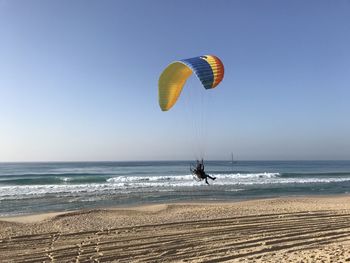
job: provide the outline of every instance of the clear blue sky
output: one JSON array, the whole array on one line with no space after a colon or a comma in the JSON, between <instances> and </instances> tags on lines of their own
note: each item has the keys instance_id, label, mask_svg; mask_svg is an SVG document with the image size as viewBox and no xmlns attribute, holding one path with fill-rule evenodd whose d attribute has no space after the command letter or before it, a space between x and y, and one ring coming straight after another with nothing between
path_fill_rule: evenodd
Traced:
<instances>
[{"instance_id":1,"label":"clear blue sky","mask_svg":"<svg viewBox=\"0 0 350 263\"><path fill-rule=\"evenodd\" d=\"M157 84L160 73L171 61L206 54L215 54L221 58L225 66L225 78L219 87L210 96L210 110L206 120L206 159L228 159L232 150L238 159L256 160L277 159L350 159L350 0L330 1L267 1L198 1L191 0L169 1L20 1L0 0L0 161L45 161L190 159L195 156L189 142L191 130L188 126L189 119L182 99L169 113L160 112L157 100ZM188 85L199 86L197 79L190 78Z\"/></svg>"}]
</instances>

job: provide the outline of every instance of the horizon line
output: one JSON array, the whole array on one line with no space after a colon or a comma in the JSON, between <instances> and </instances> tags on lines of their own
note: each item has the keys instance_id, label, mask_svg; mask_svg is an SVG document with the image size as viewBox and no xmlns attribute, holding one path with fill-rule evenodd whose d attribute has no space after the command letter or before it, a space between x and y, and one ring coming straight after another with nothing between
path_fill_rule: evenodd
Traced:
<instances>
[{"instance_id":1,"label":"horizon line","mask_svg":"<svg viewBox=\"0 0 350 263\"><path fill-rule=\"evenodd\" d=\"M195 159L191 160L181 159L183 160L172 160L168 159L170 160L105 160L83 161L85 160L75 161L40 161L0 161L0 164L13 163L106 163L129 162L186 162L195 161ZM339 161L350 161L350 159L305 159L301 160L295 159L279 159L281 160L273 159L260 159L262 160L244 159L240 160L236 158L233 162L269 162L267 161L276 162L316 162ZM231 162L233 161L229 159L208 159L204 161L208 161L211 162L218 161L226 161Z\"/></svg>"}]
</instances>

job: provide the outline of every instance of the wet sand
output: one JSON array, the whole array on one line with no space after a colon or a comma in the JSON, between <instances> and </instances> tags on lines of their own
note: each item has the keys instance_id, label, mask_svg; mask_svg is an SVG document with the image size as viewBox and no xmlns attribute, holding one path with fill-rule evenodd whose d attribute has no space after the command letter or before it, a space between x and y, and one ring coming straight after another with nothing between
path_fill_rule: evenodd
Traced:
<instances>
[{"instance_id":1,"label":"wet sand","mask_svg":"<svg viewBox=\"0 0 350 263\"><path fill-rule=\"evenodd\" d=\"M123 208L77 211L66 213L51 213L29 216L1 218L0 225L0 262L204 262L350 262L350 196L338 197L312 197L286 198L245 201L235 203L187 204L170 204Z\"/></svg>"}]
</instances>

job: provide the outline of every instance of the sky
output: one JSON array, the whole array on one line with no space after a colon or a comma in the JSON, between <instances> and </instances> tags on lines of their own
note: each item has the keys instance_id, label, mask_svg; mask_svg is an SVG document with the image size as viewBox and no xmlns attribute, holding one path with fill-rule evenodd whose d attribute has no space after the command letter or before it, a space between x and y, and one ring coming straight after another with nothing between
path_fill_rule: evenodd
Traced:
<instances>
[{"instance_id":1,"label":"sky","mask_svg":"<svg viewBox=\"0 0 350 263\"><path fill-rule=\"evenodd\" d=\"M135 160L184 160L196 158L201 153L207 159L231 159L231 151L238 160L350 160L350 0L311 0L307 1L263 0L201 1L197 0L103 1L35 1L0 0L0 161L112 161ZM167 65L173 61L211 53L221 58L225 67L224 81L215 89L210 91L203 90L195 76L189 79L177 104L169 112L161 112L158 103L158 78ZM204 135L196 136L198 123ZM204 118L199 122L198 111L203 111ZM199 102L198 95L204 97L204 102ZM191 97L192 89L199 93ZM195 105L197 111L188 110ZM198 154L198 148L205 149Z\"/></svg>"}]
</instances>

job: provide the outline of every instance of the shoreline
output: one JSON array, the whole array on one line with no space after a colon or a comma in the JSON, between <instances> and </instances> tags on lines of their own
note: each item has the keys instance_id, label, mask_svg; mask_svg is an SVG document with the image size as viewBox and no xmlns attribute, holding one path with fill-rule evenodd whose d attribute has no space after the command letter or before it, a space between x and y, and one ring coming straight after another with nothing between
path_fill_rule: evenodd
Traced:
<instances>
[{"instance_id":1,"label":"shoreline","mask_svg":"<svg viewBox=\"0 0 350 263\"><path fill-rule=\"evenodd\" d=\"M261 198L261 197L245 199L231 200L219 200L215 201L205 200L201 202L187 201L176 202L156 203L136 204L116 206L98 207L83 209L72 210L62 211L50 211L37 213L33 213L9 216L0 216L0 221L12 222L21 223L37 223L46 220L52 219L57 216L68 215L74 213L96 212L99 211L136 211L153 212L162 207L171 206L203 206L207 205L212 206L218 205L220 206L225 205L229 205L240 204L246 202L261 202L270 200L271 201L283 201L303 199L331 199L344 198L349 197L350 202L350 194L335 194L333 195L310 195L271 197Z\"/></svg>"}]
</instances>

